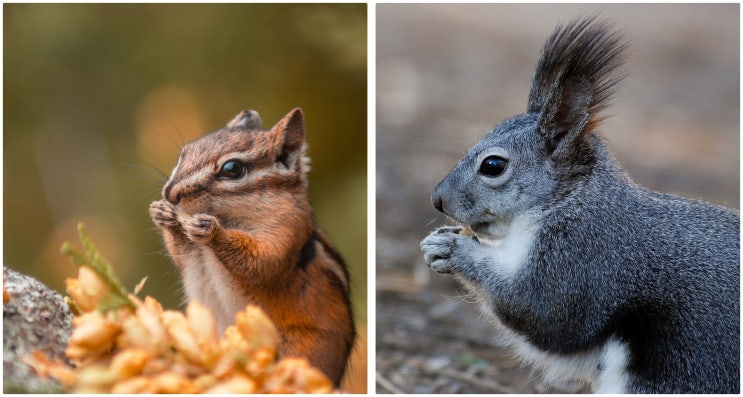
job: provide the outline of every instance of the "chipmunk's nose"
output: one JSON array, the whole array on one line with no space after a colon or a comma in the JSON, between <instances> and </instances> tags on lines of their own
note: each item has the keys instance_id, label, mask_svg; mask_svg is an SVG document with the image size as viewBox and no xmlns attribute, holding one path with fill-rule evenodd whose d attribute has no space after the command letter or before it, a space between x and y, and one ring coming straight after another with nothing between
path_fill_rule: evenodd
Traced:
<instances>
[{"instance_id":1,"label":"chipmunk's nose","mask_svg":"<svg viewBox=\"0 0 743 397\"><path fill-rule=\"evenodd\" d=\"M169 181L163 188L162 195L164 199L171 203L175 205L180 201L181 195L180 190L173 191L173 189L176 184L174 181Z\"/></svg>"}]
</instances>

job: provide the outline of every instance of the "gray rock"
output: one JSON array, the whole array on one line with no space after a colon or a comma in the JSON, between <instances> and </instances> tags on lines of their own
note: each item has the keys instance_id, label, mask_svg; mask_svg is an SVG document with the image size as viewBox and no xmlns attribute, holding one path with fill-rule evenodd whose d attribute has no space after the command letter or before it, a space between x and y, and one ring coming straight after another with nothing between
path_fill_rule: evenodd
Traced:
<instances>
[{"instance_id":1,"label":"gray rock","mask_svg":"<svg viewBox=\"0 0 743 397\"><path fill-rule=\"evenodd\" d=\"M61 295L33 278L3 267L4 287L11 299L3 305L3 393L51 393L61 391L59 384L51 378L40 379L32 368L21 361L22 357L29 355L39 349L52 359L60 359L66 362L64 351L73 328L71 322L72 316L69 307Z\"/></svg>"}]
</instances>

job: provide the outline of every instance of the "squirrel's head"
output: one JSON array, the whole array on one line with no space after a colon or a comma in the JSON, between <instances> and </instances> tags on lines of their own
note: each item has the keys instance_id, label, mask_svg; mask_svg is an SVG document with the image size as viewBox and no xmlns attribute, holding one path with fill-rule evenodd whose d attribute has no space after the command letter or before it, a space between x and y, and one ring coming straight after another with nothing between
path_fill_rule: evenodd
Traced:
<instances>
[{"instance_id":1,"label":"squirrel's head","mask_svg":"<svg viewBox=\"0 0 743 397\"><path fill-rule=\"evenodd\" d=\"M617 72L622 64L625 45L621 38L604 23L598 22L593 18L586 18L557 28L546 42L536 67L526 113L501 122L480 141L474 145L435 189L432 196L434 206L457 221L471 227L476 233L498 237L514 217L532 211L541 212L575 188L592 173L596 162L604 160L601 139L593 132L603 118L602 112L624 75Z\"/></svg>"},{"instance_id":2,"label":"squirrel's head","mask_svg":"<svg viewBox=\"0 0 743 397\"><path fill-rule=\"evenodd\" d=\"M271 128L267 130L260 129L261 119L257 112L252 110L242 111L222 129L190 142L183 147L177 164L162 191L163 198L188 213L205 212L218 214L222 209L234 211L235 207L244 206L248 200L254 214L263 206L269 208L297 196L306 197L306 187L307 159L304 155L305 145L305 135L302 111L296 107Z\"/></svg>"}]
</instances>

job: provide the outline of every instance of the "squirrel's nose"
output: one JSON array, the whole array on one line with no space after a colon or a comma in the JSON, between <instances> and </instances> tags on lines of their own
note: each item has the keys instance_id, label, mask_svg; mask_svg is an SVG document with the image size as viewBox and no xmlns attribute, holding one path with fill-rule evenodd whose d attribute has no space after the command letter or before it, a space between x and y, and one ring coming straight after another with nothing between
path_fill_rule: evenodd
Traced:
<instances>
[{"instance_id":1,"label":"squirrel's nose","mask_svg":"<svg viewBox=\"0 0 743 397\"><path fill-rule=\"evenodd\" d=\"M443 201L441 197L435 194L433 194L431 198L432 203L435 208L439 211L443 213L445 212L443 208Z\"/></svg>"}]
</instances>

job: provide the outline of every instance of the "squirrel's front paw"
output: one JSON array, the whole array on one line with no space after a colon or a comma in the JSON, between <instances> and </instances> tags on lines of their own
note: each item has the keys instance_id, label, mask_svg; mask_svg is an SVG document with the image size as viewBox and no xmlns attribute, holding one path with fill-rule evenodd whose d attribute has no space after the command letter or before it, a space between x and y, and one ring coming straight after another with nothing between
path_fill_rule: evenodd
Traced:
<instances>
[{"instance_id":1,"label":"squirrel's front paw","mask_svg":"<svg viewBox=\"0 0 743 397\"><path fill-rule=\"evenodd\" d=\"M178 226L179 224L176 211L172 204L164 200L159 200L150 204L149 213L155 225L161 228L173 228Z\"/></svg>"},{"instance_id":2,"label":"squirrel's front paw","mask_svg":"<svg viewBox=\"0 0 743 397\"><path fill-rule=\"evenodd\" d=\"M196 214L181 224L185 235L192 241L196 243L205 243L211 240L220 225L217 218L211 215L203 214Z\"/></svg>"},{"instance_id":3,"label":"squirrel's front paw","mask_svg":"<svg viewBox=\"0 0 743 397\"><path fill-rule=\"evenodd\" d=\"M456 272L459 264L454 257L463 246L472 240L460 234L462 228L454 227L443 227L431 233L420 243L420 247L424 255L425 262L430 268L439 273L446 274Z\"/></svg>"}]
</instances>

